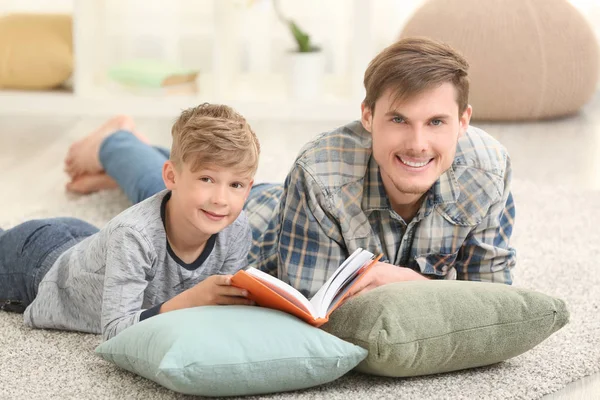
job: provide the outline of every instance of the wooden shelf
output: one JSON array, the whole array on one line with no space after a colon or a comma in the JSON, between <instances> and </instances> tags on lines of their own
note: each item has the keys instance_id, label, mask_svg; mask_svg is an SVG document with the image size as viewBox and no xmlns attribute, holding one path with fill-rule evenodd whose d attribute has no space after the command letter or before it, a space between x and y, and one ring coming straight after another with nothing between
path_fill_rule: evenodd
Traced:
<instances>
[{"instance_id":1,"label":"wooden shelf","mask_svg":"<svg viewBox=\"0 0 600 400\"><path fill-rule=\"evenodd\" d=\"M327 18L335 22L335 29L322 30L329 42L330 69L324 81L323 94L313 101L298 101L288 96L281 67L285 51L271 47L279 37L292 41L281 23L268 14L271 6L258 11L259 21L271 26L257 33L249 43L236 29L246 20L239 11L239 6L246 3L229 0L206 0L200 3L185 1L186 5L196 7L188 10L180 0L146 15L143 6L134 21L127 12L135 5L146 4L141 0L131 0L132 4L109 0L73 0L73 26L74 58L73 91L0 91L0 114L94 115L105 116L124 113L136 116L159 116L174 117L183 109L204 102L229 104L250 119L327 120L348 120L358 118L363 95L362 75L375 50L372 41L371 4L370 0L352 0L344 10L315 7L315 12L306 12L303 17L307 24ZM193 51L175 51L181 40L198 40L204 44L200 65L197 60L192 64L200 70L199 87L202 92L197 95L169 96L147 96L128 94L113 90L106 77L108 67L125 55L132 56L128 51L134 47L122 44L132 40L130 35L154 35L164 45L162 49L166 57L177 61L178 56L199 56ZM272 62L259 63L259 71L240 71L241 65L256 69L256 64L243 57L249 57L243 43L262 46L258 51L260 57L266 51ZM128 28L121 42L117 38L122 27ZM313 10L307 6L298 6L290 2L290 8L298 7L302 10ZM204 12L204 24L196 18L198 12ZM156 17L161 21L159 25L154 24ZM336 61L341 67L335 70ZM336 22L332 20L342 14ZM146 44L155 42L147 39Z\"/></svg>"}]
</instances>

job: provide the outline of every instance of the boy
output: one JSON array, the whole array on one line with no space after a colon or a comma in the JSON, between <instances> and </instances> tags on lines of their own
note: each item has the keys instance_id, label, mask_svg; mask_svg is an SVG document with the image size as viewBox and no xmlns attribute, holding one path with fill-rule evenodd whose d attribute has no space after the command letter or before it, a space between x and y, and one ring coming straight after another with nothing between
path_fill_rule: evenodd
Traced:
<instances>
[{"instance_id":1,"label":"boy","mask_svg":"<svg viewBox=\"0 0 600 400\"><path fill-rule=\"evenodd\" d=\"M246 265L246 257L251 244L251 230L242 209L250 190L257 167L260 148L256 136L244 118L227 106L204 104L183 112L172 128L173 141L170 158L163 164L162 175L166 189L121 213L100 230L80 220L65 218L30 221L6 231L0 231L0 308L11 311L24 311L25 323L31 327L74 330L102 334L104 339L110 339L129 326L160 313L195 306L221 304L251 304L245 291L230 285L230 275Z\"/></svg>"}]
</instances>

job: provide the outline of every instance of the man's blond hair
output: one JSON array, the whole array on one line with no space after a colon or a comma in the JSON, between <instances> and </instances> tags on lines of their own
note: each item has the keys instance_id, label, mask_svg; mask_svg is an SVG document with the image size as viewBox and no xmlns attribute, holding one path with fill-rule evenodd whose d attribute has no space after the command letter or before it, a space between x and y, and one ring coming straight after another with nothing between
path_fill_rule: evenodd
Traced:
<instances>
[{"instance_id":1,"label":"man's blond hair","mask_svg":"<svg viewBox=\"0 0 600 400\"><path fill-rule=\"evenodd\" d=\"M434 88L444 83L449 82L453 84L456 90L456 99L459 109L459 116L465 111L468 105L469 87L468 71L469 66L465 58L451 47L441 42L426 38L418 37L410 37L401 40L387 47L372 60L367 69L364 76L364 85L366 90L365 105L374 111L375 103L386 90L392 88L394 102L408 99L426 90Z\"/></svg>"},{"instance_id":2,"label":"man's blond hair","mask_svg":"<svg viewBox=\"0 0 600 400\"><path fill-rule=\"evenodd\" d=\"M230 107L223 105L205 103L198 106L184 110L172 127L172 144L170 158L177 168L188 162L190 167L193 172L205 167L213 165L226 168L232 168L253 176L257 170L260 151L259 141L245 118Z\"/></svg>"}]
</instances>

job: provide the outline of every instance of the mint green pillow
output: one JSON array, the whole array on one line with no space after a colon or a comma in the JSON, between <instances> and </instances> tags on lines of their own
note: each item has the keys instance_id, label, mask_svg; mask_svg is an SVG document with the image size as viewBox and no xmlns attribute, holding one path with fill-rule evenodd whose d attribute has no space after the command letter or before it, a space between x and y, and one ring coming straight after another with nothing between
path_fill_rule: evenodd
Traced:
<instances>
[{"instance_id":1,"label":"mint green pillow","mask_svg":"<svg viewBox=\"0 0 600 400\"><path fill-rule=\"evenodd\" d=\"M285 313L269 309L245 306L206 306L175 311L157 315L132 326L97 347L96 352L105 359L125 369L152 380L172 390L187 394L210 396L234 396L295 390L311 387L335 380L356 366L367 354L366 350L338 338Z\"/></svg>"},{"instance_id":2,"label":"mint green pillow","mask_svg":"<svg viewBox=\"0 0 600 400\"><path fill-rule=\"evenodd\" d=\"M332 314L323 329L343 339L368 349L370 354L356 369L362 372L378 375L397 377L405 377L439 373L493 364L524 353L543 341L566 324L569 317L564 301L538 292L502 284L461 281L413 281L386 285L349 300Z\"/></svg>"}]
</instances>

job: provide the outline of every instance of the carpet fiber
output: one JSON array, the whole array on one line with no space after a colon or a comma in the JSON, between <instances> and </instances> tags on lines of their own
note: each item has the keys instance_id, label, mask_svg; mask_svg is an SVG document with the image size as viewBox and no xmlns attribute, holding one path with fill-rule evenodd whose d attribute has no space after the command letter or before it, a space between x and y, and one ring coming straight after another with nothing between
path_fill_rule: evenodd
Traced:
<instances>
[{"instance_id":1,"label":"carpet fiber","mask_svg":"<svg viewBox=\"0 0 600 400\"><path fill-rule=\"evenodd\" d=\"M264 397L298 399L396 398L417 399L535 399L560 389L570 382L600 371L600 275L597 268L597 256L600 252L600 192L581 193L565 188L550 188L515 181L514 192L517 210L517 221L513 242L519 253L515 284L563 298L571 313L571 322L536 348L520 356L494 366L440 375L406 379L381 378L352 373L330 384L304 391L270 395ZM22 316L0 312L0 399L109 398L175 399L188 397L170 391L150 381L121 370L97 357L92 351L100 341L98 336L65 332L31 330L22 325ZM110 191L76 199L63 196L35 212L19 216L0 214L0 226L6 228L26 219L54 216L76 216L100 226L128 205L120 191Z\"/></svg>"}]
</instances>

